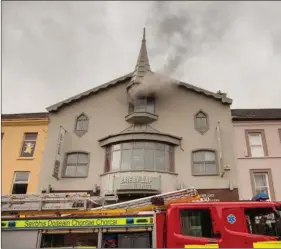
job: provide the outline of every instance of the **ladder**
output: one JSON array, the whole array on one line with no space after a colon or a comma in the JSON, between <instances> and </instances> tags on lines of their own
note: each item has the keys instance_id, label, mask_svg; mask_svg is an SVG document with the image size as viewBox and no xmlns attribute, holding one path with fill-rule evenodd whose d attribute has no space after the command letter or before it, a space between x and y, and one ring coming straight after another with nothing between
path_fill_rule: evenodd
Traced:
<instances>
[{"instance_id":1,"label":"ladder","mask_svg":"<svg viewBox=\"0 0 281 249\"><path fill-rule=\"evenodd\" d=\"M30 211L34 210L38 211L45 210L69 210L86 209L92 206L99 206L103 205L106 201L111 200L116 201L118 200L117 196L102 197L98 196L91 196L86 193L48 193L44 194L23 194L7 195L3 195L1 199L2 208L2 212L15 211Z\"/></svg>"},{"instance_id":2,"label":"ladder","mask_svg":"<svg viewBox=\"0 0 281 249\"><path fill-rule=\"evenodd\" d=\"M68 193L52 194L30 195L14 195L2 196L2 214L8 214L12 211L16 211L18 215L26 217L30 215L32 216L53 215L59 214L64 216L67 215L115 215L154 211L157 209L165 208L169 203L180 203L196 201L200 198L196 189L192 187L189 188L165 193L143 198L109 205L104 205L108 200L117 202L118 198L117 196L100 197L98 196L92 197L85 193ZM164 205L160 206L156 206L151 203L152 197L160 198L164 201ZM92 208L88 208L87 203L90 203L100 207ZM82 205L76 205L80 203Z\"/></svg>"}]
</instances>

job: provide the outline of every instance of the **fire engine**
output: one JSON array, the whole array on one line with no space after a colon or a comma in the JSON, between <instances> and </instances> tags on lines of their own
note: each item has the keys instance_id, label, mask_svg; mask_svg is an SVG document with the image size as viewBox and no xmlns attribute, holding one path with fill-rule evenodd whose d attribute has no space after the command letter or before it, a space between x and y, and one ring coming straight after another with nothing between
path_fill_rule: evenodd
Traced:
<instances>
[{"instance_id":1,"label":"fire engine","mask_svg":"<svg viewBox=\"0 0 281 249\"><path fill-rule=\"evenodd\" d=\"M2 233L2 248L9 248L25 247L34 248L46 248L57 247L71 248L75 247L84 248L108 248L112 247L127 248L243 248L281 248L281 223L280 219L281 207L281 202L258 201L263 198L257 198L250 201L228 202L207 202L201 201L196 188L188 188L176 191L124 202L109 204L118 200L117 196L97 197L84 193L48 193L37 195L10 195L2 196L2 219L1 223Z\"/></svg>"}]
</instances>

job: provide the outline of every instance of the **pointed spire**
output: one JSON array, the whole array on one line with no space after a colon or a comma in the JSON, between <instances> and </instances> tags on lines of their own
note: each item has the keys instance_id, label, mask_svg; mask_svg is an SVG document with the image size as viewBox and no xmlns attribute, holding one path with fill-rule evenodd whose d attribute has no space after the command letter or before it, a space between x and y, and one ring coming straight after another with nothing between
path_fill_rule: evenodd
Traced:
<instances>
[{"instance_id":1,"label":"pointed spire","mask_svg":"<svg viewBox=\"0 0 281 249\"><path fill-rule=\"evenodd\" d=\"M143 37L141 46L137 62L133 75L131 81L130 85L132 85L134 83L139 81L139 79L143 78L146 73L151 72L151 70L148 57L146 45L145 29L144 27L143 33Z\"/></svg>"}]
</instances>

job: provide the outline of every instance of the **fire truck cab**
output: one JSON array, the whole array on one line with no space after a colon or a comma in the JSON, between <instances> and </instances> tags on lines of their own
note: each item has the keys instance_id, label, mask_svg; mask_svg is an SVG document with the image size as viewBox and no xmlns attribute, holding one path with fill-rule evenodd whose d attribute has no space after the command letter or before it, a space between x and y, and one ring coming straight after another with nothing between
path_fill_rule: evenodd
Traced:
<instances>
[{"instance_id":1,"label":"fire truck cab","mask_svg":"<svg viewBox=\"0 0 281 249\"><path fill-rule=\"evenodd\" d=\"M265 242L269 242L266 247L271 247L276 246L281 249L280 213L281 207L280 203L251 201L249 202L224 202L202 203L174 204L169 205L167 209L166 214L162 213L157 213L157 247L178 248L210 247L225 248L254 248L263 246Z\"/></svg>"}]
</instances>

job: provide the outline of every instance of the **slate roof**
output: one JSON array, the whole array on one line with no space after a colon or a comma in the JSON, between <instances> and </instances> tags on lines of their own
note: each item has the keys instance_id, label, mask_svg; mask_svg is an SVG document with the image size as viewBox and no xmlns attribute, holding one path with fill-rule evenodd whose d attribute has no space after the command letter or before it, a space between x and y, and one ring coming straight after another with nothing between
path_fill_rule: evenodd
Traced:
<instances>
[{"instance_id":1,"label":"slate roof","mask_svg":"<svg viewBox=\"0 0 281 249\"><path fill-rule=\"evenodd\" d=\"M73 103L102 90L108 89L108 88L118 84L124 83L125 81L129 83L127 87L128 88L133 84L138 82L146 73L153 73L150 67L147 51L146 45L145 32L145 28L144 30L141 47L135 69L132 73L127 74L97 87L95 87L87 91L62 101L47 108L48 112L55 112L64 106ZM194 92L206 95L206 96L214 98L220 101L224 104L232 104L232 99L228 98L225 94L211 92L184 82L179 82L178 84Z\"/></svg>"},{"instance_id":2,"label":"slate roof","mask_svg":"<svg viewBox=\"0 0 281 249\"><path fill-rule=\"evenodd\" d=\"M268 120L281 120L281 108L269 108L265 109L233 109L231 110L232 116L232 120L235 121L249 121Z\"/></svg>"},{"instance_id":3,"label":"slate roof","mask_svg":"<svg viewBox=\"0 0 281 249\"><path fill-rule=\"evenodd\" d=\"M2 120L20 119L44 119L48 118L49 114L48 112L41 112L39 113L25 113L9 114L2 114L1 116Z\"/></svg>"}]
</instances>

